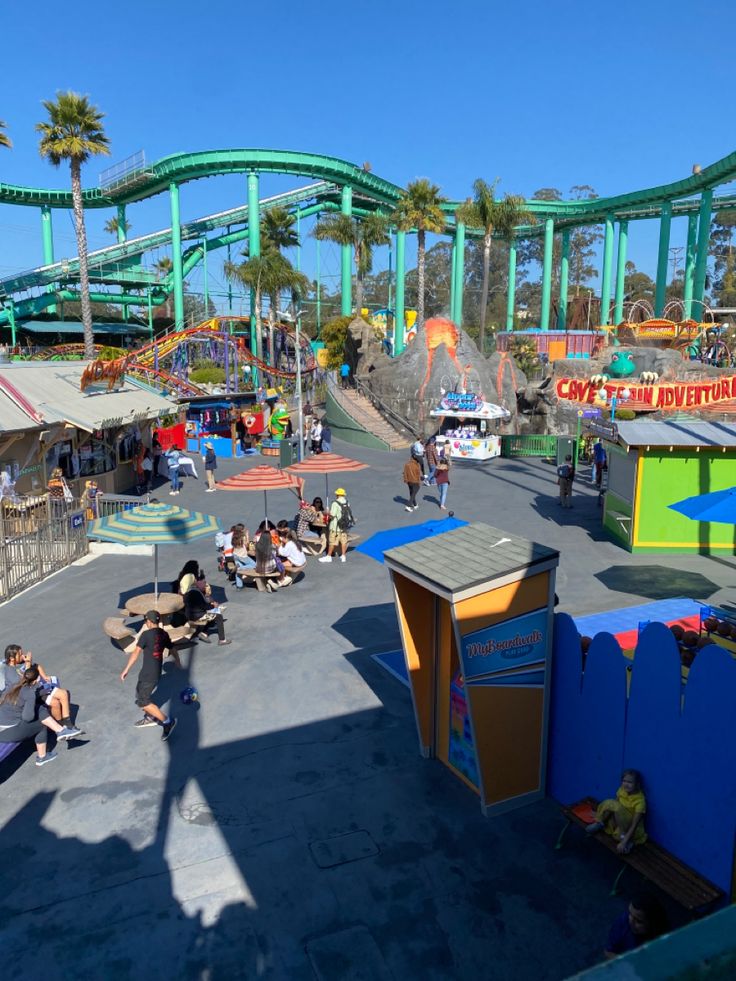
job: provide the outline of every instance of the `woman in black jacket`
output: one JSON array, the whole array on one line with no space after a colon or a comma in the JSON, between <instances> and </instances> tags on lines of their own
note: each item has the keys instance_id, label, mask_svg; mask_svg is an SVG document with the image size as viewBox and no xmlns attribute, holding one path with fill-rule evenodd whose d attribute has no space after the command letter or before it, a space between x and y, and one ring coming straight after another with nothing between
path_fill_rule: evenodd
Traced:
<instances>
[{"instance_id":1,"label":"woman in black jacket","mask_svg":"<svg viewBox=\"0 0 736 981\"><path fill-rule=\"evenodd\" d=\"M49 729L57 734L57 740L66 740L81 733L77 728L63 727L52 718L45 706L40 704L36 718L36 705L37 701L36 688L39 678L38 668L34 666L26 670L20 678L17 684L5 692L0 700L0 742L20 742L33 737L37 747L36 765L41 766L56 758L56 751L47 751L47 738Z\"/></svg>"},{"instance_id":2,"label":"woman in black jacket","mask_svg":"<svg viewBox=\"0 0 736 981\"><path fill-rule=\"evenodd\" d=\"M195 586L187 591L184 596L184 608L187 621L196 624L207 615L207 622L202 625L202 632L197 635L198 640L209 643L207 632L210 623L216 626L220 645L229 645L232 641L225 638L224 621L221 612L212 612L216 605L207 600L199 589Z\"/></svg>"}]
</instances>

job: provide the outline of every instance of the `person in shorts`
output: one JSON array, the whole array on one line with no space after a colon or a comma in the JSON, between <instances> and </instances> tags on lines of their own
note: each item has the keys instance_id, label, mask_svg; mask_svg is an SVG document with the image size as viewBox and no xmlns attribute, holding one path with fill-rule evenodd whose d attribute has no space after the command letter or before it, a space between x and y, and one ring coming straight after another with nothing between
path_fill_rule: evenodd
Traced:
<instances>
[{"instance_id":1,"label":"person in shorts","mask_svg":"<svg viewBox=\"0 0 736 981\"><path fill-rule=\"evenodd\" d=\"M347 508L347 514L351 514L346 492L343 488L337 488L335 498L330 506L328 532L328 547L326 555L320 557L318 561L322 563L332 562L333 553L339 548L341 562L346 562L346 555L348 543L348 529L343 519L343 515Z\"/></svg>"},{"instance_id":2,"label":"person in shorts","mask_svg":"<svg viewBox=\"0 0 736 981\"><path fill-rule=\"evenodd\" d=\"M176 719L164 714L153 701L153 694L160 680L164 655L166 651L172 647L172 641L169 635L160 625L160 617L157 611L151 610L145 614L145 628L141 633L124 669L119 677L123 683L138 658L142 656L142 663L136 687L136 703L144 712L143 718L134 724L138 728L157 725L163 726L162 739L167 740L176 724Z\"/></svg>"}]
</instances>

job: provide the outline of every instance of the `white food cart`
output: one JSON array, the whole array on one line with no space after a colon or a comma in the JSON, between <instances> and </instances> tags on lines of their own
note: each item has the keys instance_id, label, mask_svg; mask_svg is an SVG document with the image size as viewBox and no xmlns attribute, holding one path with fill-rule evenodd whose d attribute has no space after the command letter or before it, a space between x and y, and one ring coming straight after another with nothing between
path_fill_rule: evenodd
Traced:
<instances>
[{"instance_id":1,"label":"white food cart","mask_svg":"<svg viewBox=\"0 0 736 981\"><path fill-rule=\"evenodd\" d=\"M501 449L500 435L490 432L491 422L497 427L499 423L510 420L510 413L505 409L492 403L488 403L470 393L447 393L442 399L439 406L430 412L431 416L440 419L440 431L436 438L437 447L447 446L453 459L487 460L500 455Z\"/></svg>"}]
</instances>

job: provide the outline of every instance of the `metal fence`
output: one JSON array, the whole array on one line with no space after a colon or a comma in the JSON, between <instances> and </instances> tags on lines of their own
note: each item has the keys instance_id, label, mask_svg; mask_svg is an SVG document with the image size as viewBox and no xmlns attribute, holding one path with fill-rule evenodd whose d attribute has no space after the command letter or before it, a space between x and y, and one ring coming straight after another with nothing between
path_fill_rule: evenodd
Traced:
<instances>
[{"instance_id":1,"label":"metal fence","mask_svg":"<svg viewBox=\"0 0 736 981\"><path fill-rule=\"evenodd\" d=\"M501 457L548 457L555 458L557 451L557 437L553 435L502 435L501 440Z\"/></svg>"},{"instance_id":2,"label":"metal fence","mask_svg":"<svg viewBox=\"0 0 736 981\"><path fill-rule=\"evenodd\" d=\"M84 512L78 499L54 500L44 496L19 498L15 501L3 500L0 504L0 601L5 601L85 555L88 550Z\"/></svg>"}]
</instances>

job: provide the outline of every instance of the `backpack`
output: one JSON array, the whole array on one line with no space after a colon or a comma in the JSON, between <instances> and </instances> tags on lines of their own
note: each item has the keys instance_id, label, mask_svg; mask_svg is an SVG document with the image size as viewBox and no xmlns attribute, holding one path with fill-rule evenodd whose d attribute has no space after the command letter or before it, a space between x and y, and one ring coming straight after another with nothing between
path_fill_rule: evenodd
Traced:
<instances>
[{"instance_id":1,"label":"backpack","mask_svg":"<svg viewBox=\"0 0 736 981\"><path fill-rule=\"evenodd\" d=\"M338 530L346 532L354 526L355 526L356 522L348 502L341 505L341 512L337 520Z\"/></svg>"},{"instance_id":2,"label":"backpack","mask_svg":"<svg viewBox=\"0 0 736 981\"><path fill-rule=\"evenodd\" d=\"M559 478L563 479L567 479L571 478L573 473L572 466L568 463L564 463L557 467L557 474Z\"/></svg>"}]
</instances>

